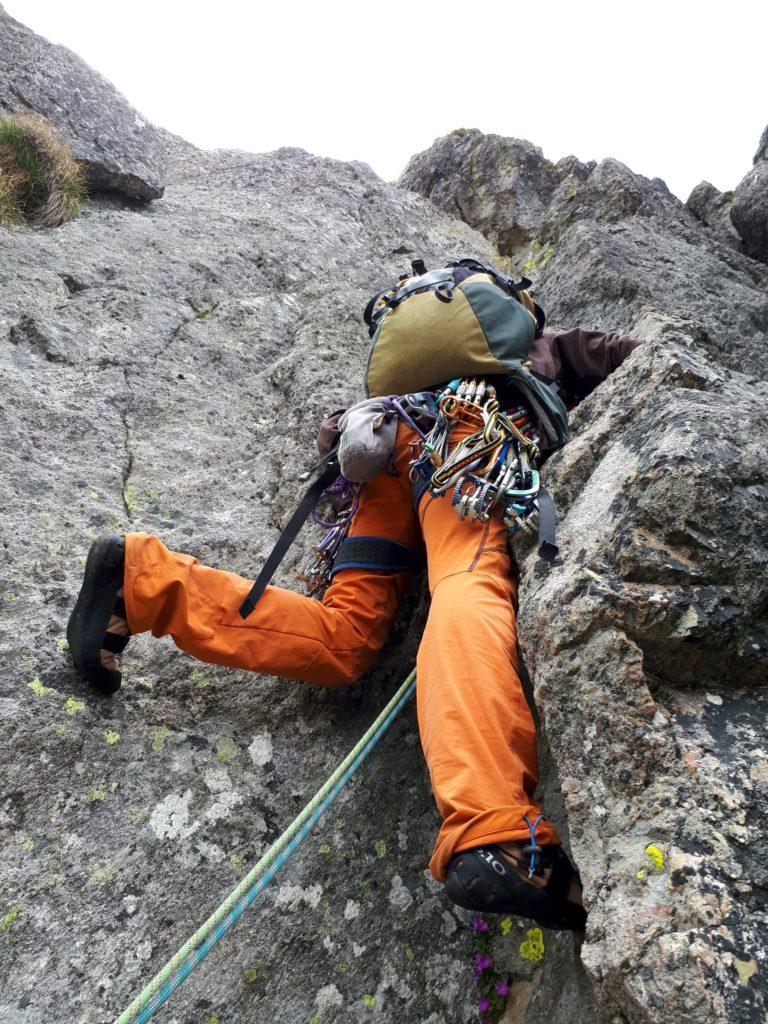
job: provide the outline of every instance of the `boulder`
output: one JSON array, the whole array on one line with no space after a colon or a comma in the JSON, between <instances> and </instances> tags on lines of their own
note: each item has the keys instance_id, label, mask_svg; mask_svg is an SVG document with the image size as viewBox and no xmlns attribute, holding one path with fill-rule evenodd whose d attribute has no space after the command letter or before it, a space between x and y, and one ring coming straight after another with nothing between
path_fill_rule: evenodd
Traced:
<instances>
[{"instance_id":1,"label":"boulder","mask_svg":"<svg viewBox=\"0 0 768 1024\"><path fill-rule=\"evenodd\" d=\"M436 142L431 149L412 157L398 182L400 187L412 190L429 198L443 210L466 221L482 232L503 252L516 252L531 241L556 185L553 166L545 161L541 149L526 141L485 134L474 129L456 131Z\"/></svg>"},{"instance_id":2,"label":"boulder","mask_svg":"<svg viewBox=\"0 0 768 1024\"><path fill-rule=\"evenodd\" d=\"M734 191L722 193L713 185L706 181L702 181L692 191L685 204L687 210L691 213L702 223L718 234L721 239L740 249L740 239L731 220L731 208L734 196Z\"/></svg>"},{"instance_id":3,"label":"boulder","mask_svg":"<svg viewBox=\"0 0 768 1024\"><path fill-rule=\"evenodd\" d=\"M562 513L560 561L548 568L531 554L524 563L520 597L520 635L547 741L565 798L572 848L582 874L590 917L582 957L608 1010L615 1006L630 1022L758 1021L765 1015L765 988L758 976L768 954L768 917L763 896L768 878L763 852L768 806L768 747L764 730L768 668L768 547L768 468L764 455L768 437L768 384L714 367L674 324L643 324L636 333L655 335L581 405L574 419L575 440L546 464L547 479Z\"/></svg>"},{"instance_id":4,"label":"boulder","mask_svg":"<svg viewBox=\"0 0 768 1024\"><path fill-rule=\"evenodd\" d=\"M737 187L731 213L733 223L743 242L745 251L753 258L768 264L768 127L766 127L754 158L754 166Z\"/></svg>"},{"instance_id":5,"label":"boulder","mask_svg":"<svg viewBox=\"0 0 768 1024\"><path fill-rule=\"evenodd\" d=\"M29 110L42 114L55 124L60 134L69 144L74 156L83 166L90 189L118 192L130 198L155 199L162 195L167 175L167 135L155 128L104 78L68 49L52 44L12 18L0 6L0 113Z\"/></svg>"}]
</instances>

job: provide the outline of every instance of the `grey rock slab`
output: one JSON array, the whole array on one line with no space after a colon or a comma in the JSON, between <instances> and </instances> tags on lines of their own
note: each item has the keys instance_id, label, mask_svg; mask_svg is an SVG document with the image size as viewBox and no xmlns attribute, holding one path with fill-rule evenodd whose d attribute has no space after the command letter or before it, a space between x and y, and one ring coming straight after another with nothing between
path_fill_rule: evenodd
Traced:
<instances>
[{"instance_id":1,"label":"grey rock slab","mask_svg":"<svg viewBox=\"0 0 768 1024\"><path fill-rule=\"evenodd\" d=\"M271 155L181 153L163 198L144 206L95 197L82 218L54 230L0 230L0 708L8 756L0 763L0 962L2 1023L58 1020L63 1005L72 1024L111 1021L254 864L357 741L412 665L425 610L418 586L406 602L377 668L355 687L334 691L196 663L167 641L137 636L128 648L124 688L111 700L98 697L74 675L63 634L91 539L106 530L144 530L214 566L254 575L305 487L298 477L315 462L314 434L325 412L360 399L368 338L360 315L369 296L408 268L409 254L442 261L457 248L487 259L491 249L481 236L414 195L385 184L364 165L321 160L295 149ZM419 744L413 707L408 707L296 857L164 1011L169 1020L308 1022L316 1013L344 1024L374 1012L382 1021L471 1019L473 1003L469 915L454 911L425 871L439 824ZM308 525L281 569L277 582L292 587L320 534ZM447 912L456 929L445 935Z\"/></svg>"},{"instance_id":2,"label":"grey rock slab","mask_svg":"<svg viewBox=\"0 0 768 1024\"><path fill-rule=\"evenodd\" d=\"M12 18L0 6L0 113L16 111L35 111L50 119L70 146L73 155L83 167L90 187L97 190L117 191L129 197L147 200L160 197L166 184L168 157L168 135L152 126L109 82L68 49L51 43Z\"/></svg>"}]
</instances>

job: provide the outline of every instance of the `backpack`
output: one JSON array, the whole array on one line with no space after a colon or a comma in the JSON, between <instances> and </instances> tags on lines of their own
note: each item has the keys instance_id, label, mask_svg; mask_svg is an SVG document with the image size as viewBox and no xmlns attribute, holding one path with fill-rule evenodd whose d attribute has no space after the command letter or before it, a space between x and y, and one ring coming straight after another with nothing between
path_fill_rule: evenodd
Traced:
<instances>
[{"instance_id":1,"label":"backpack","mask_svg":"<svg viewBox=\"0 0 768 1024\"><path fill-rule=\"evenodd\" d=\"M374 397L418 392L458 378L502 376L530 409L539 427L544 456L563 446L569 438L567 411L556 391L529 372L525 365L532 343L545 324L544 313L528 293L531 282L525 278L518 283L501 272L473 258L465 258L428 272L422 259L412 261L412 275L402 275L396 284L373 296L362 314L371 338L365 374L366 395Z\"/></svg>"}]
</instances>

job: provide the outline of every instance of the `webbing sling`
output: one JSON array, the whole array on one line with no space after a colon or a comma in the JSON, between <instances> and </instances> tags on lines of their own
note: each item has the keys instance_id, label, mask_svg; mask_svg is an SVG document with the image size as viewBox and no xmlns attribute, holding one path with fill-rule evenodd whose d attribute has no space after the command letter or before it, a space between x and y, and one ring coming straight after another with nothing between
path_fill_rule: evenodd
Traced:
<instances>
[{"instance_id":1,"label":"webbing sling","mask_svg":"<svg viewBox=\"0 0 768 1024\"><path fill-rule=\"evenodd\" d=\"M315 507L324 490L339 476L339 467L334 459L308 489L271 551L249 593L241 605L239 611L244 620L254 609L257 603L304 523Z\"/></svg>"}]
</instances>

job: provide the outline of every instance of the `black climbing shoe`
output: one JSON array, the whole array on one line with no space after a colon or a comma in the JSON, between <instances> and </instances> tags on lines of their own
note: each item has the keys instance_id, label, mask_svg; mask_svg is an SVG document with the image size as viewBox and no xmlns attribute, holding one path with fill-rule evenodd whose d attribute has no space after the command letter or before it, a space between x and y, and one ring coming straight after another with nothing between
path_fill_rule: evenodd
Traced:
<instances>
[{"instance_id":1,"label":"black climbing shoe","mask_svg":"<svg viewBox=\"0 0 768 1024\"><path fill-rule=\"evenodd\" d=\"M451 858L446 875L445 890L452 901L462 907L480 912L509 914L532 919L542 927L557 930L585 931L586 913L582 907L568 900L567 896L574 876L578 881L578 874L560 845L542 846L537 874L543 874L545 869L551 868L551 874L545 886L538 887L520 877L499 846L490 845L461 852Z\"/></svg>"},{"instance_id":2,"label":"black climbing shoe","mask_svg":"<svg viewBox=\"0 0 768 1024\"><path fill-rule=\"evenodd\" d=\"M130 638L127 628L125 605L118 592L123 588L125 544L123 535L110 534L102 537L93 542L88 555L81 589L67 626L67 638L75 666L94 687L105 694L112 694L119 689L122 677L115 657L123 651ZM119 632L107 631L110 626Z\"/></svg>"}]
</instances>

